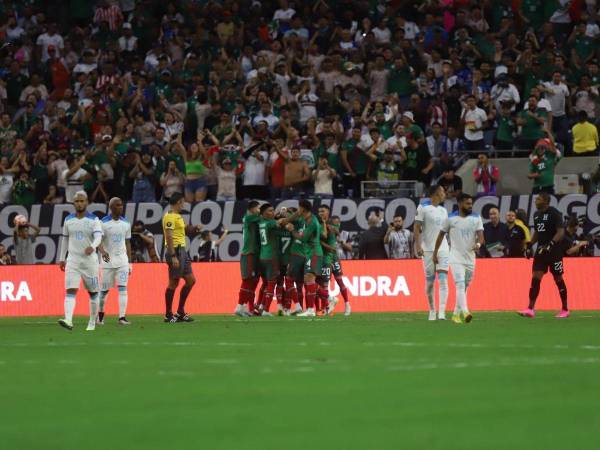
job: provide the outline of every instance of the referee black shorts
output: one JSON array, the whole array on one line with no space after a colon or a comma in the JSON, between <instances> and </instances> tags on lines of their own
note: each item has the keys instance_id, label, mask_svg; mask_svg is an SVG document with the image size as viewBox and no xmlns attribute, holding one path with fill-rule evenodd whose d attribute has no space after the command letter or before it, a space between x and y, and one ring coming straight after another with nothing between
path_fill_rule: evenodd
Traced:
<instances>
[{"instance_id":1,"label":"referee black shorts","mask_svg":"<svg viewBox=\"0 0 600 450\"><path fill-rule=\"evenodd\" d=\"M540 253L540 248L538 248L533 260L533 271L537 271L545 273L549 271L553 276L562 275L564 272L562 252L557 247L550 252L546 252Z\"/></svg>"},{"instance_id":2,"label":"referee black shorts","mask_svg":"<svg viewBox=\"0 0 600 450\"><path fill-rule=\"evenodd\" d=\"M169 270L169 278L172 279L181 278L187 275L192 274L192 268L191 259L185 247L180 246L175 248L175 255L179 262L179 267L176 268L173 266L172 259L168 254L167 257L167 262Z\"/></svg>"}]
</instances>

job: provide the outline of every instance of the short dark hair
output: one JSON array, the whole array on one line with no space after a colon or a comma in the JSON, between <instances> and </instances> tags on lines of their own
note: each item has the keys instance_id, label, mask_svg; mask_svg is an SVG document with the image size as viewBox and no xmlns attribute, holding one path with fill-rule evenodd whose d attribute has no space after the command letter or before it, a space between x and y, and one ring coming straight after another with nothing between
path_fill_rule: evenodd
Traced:
<instances>
[{"instance_id":1,"label":"short dark hair","mask_svg":"<svg viewBox=\"0 0 600 450\"><path fill-rule=\"evenodd\" d=\"M542 191L543 192L539 192L537 195L543 199L545 200L543 201L549 202L550 200L550 194L548 192Z\"/></svg>"},{"instance_id":2,"label":"short dark hair","mask_svg":"<svg viewBox=\"0 0 600 450\"><path fill-rule=\"evenodd\" d=\"M247 208L249 210L256 208L260 204L259 202L255 200L250 200L252 201L249 201Z\"/></svg>"},{"instance_id":3,"label":"short dark hair","mask_svg":"<svg viewBox=\"0 0 600 450\"><path fill-rule=\"evenodd\" d=\"M325 204L321 204L319 207L320 210L322 208L327 210L330 211L330 207L329 206Z\"/></svg>"},{"instance_id":4,"label":"short dark hair","mask_svg":"<svg viewBox=\"0 0 600 450\"><path fill-rule=\"evenodd\" d=\"M145 228L145 226L144 222L140 220L136 220L135 222L134 220L133 227L135 227L140 226Z\"/></svg>"},{"instance_id":5,"label":"short dark hair","mask_svg":"<svg viewBox=\"0 0 600 450\"><path fill-rule=\"evenodd\" d=\"M303 199L299 201L299 207L305 210L313 212L312 211L312 206L311 202L305 199Z\"/></svg>"},{"instance_id":6,"label":"short dark hair","mask_svg":"<svg viewBox=\"0 0 600 450\"><path fill-rule=\"evenodd\" d=\"M431 186L428 190L428 194L430 197L434 195L436 195L435 194L441 186L438 184Z\"/></svg>"},{"instance_id":7,"label":"short dark hair","mask_svg":"<svg viewBox=\"0 0 600 450\"><path fill-rule=\"evenodd\" d=\"M183 196L184 195L179 192L176 192L171 195L171 196L168 203L171 205L174 205L184 198Z\"/></svg>"},{"instance_id":8,"label":"short dark hair","mask_svg":"<svg viewBox=\"0 0 600 450\"><path fill-rule=\"evenodd\" d=\"M269 203L264 203L260 208L260 214L262 214L268 209L272 207L273 206Z\"/></svg>"},{"instance_id":9,"label":"short dark hair","mask_svg":"<svg viewBox=\"0 0 600 450\"><path fill-rule=\"evenodd\" d=\"M457 198L457 202L459 203L464 202L464 201L469 199L473 199L474 198L470 195L465 193L461 193Z\"/></svg>"}]
</instances>

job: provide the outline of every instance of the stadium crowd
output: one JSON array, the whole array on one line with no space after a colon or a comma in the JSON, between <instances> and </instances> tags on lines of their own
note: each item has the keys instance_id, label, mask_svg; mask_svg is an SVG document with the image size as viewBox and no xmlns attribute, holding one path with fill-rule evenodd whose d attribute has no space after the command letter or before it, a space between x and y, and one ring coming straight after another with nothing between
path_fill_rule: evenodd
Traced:
<instances>
[{"instance_id":1,"label":"stadium crowd","mask_svg":"<svg viewBox=\"0 0 600 450\"><path fill-rule=\"evenodd\" d=\"M2 1L0 35L0 203L63 203L82 187L94 202L106 202L113 194L138 203L166 200L174 192L184 192L187 201L282 198L295 198L306 195L359 197L363 180L385 183L416 179L418 189L438 180L459 191L454 171L469 155L483 160L473 175L480 193L493 193L499 175L486 160L492 151L526 156L542 138L549 138L545 147L558 148L568 155L595 154L598 146L599 27L596 0L421 0L320 0L308 2L243 0L162 2L157 0L45 1ZM530 176L543 191L546 169L557 159L555 152L542 151L530 157Z\"/></svg>"}]
</instances>

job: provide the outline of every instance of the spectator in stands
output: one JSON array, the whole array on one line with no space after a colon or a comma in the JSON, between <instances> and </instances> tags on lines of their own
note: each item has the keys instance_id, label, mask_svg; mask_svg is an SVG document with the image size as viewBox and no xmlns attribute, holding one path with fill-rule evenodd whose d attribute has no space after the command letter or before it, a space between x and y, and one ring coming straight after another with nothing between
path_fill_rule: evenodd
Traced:
<instances>
[{"instance_id":1,"label":"spectator in stands","mask_svg":"<svg viewBox=\"0 0 600 450\"><path fill-rule=\"evenodd\" d=\"M530 158L528 178L533 180L533 188L532 193L536 194L542 192L546 192L550 194L554 194L554 177L556 165L561 158L561 154L556 148L553 142L549 139L540 139L536 145L535 149Z\"/></svg>"},{"instance_id":2,"label":"spectator in stands","mask_svg":"<svg viewBox=\"0 0 600 450\"><path fill-rule=\"evenodd\" d=\"M40 232L40 228L37 226L28 222L23 225L17 225L14 229L13 235L15 252L15 258L16 264L34 264L34 255L33 244L35 243L36 239Z\"/></svg>"},{"instance_id":3,"label":"spectator in stands","mask_svg":"<svg viewBox=\"0 0 600 450\"><path fill-rule=\"evenodd\" d=\"M7 253L6 248L3 244L0 244L0 265L9 265L13 264L11 256Z\"/></svg>"},{"instance_id":4,"label":"spectator in stands","mask_svg":"<svg viewBox=\"0 0 600 450\"><path fill-rule=\"evenodd\" d=\"M466 151L480 151L485 149L484 136L483 130L485 127L487 120L487 113L482 109L477 106L477 102L474 95L469 95L466 100L466 104L461 115L461 123L465 130L464 134Z\"/></svg>"},{"instance_id":5,"label":"spectator in stands","mask_svg":"<svg viewBox=\"0 0 600 450\"><path fill-rule=\"evenodd\" d=\"M414 241L412 233L408 230L403 228L403 224L404 220L402 216L395 216L393 222L388 228L384 237L384 242L387 246L390 259L408 259L414 257Z\"/></svg>"},{"instance_id":6,"label":"spectator in stands","mask_svg":"<svg viewBox=\"0 0 600 450\"><path fill-rule=\"evenodd\" d=\"M269 194L266 187L267 177L267 167L269 160L269 154L260 143L259 145L250 145L244 152L243 157L245 161L242 179L242 185L240 189L241 198L250 199L267 199Z\"/></svg>"},{"instance_id":7,"label":"spectator in stands","mask_svg":"<svg viewBox=\"0 0 600 450\"><path fill-rule=\"evenodd\" d=\"M152 157L148 152L141 153L135 152L135 163L128 176L134 180L132 192L132 202L156 202L156 186L155 169Z\"/></svg>"},{"instance_id":8,"label":"spectator in stands","mask_svg":"<svg viewBox=\"0 0 600 450\"><path fill-rule=\"evenodd\" d=\"M571 143L567 139L569 120L567 115L570 102L570 92L568 87L563 81L563 73L567 71L555 70L552 75L552 80L544 83L539 87L545 94L547 99L550 103L552 110L552 131L557 138L557 141L566 146Z\"/></svg>"},{"instance_id":9,"label":"spectator in stands","mask_svg":"<svg viewBox=\"0 0 600 450\"><path fill-rule=\"evenodd\" d=\"M596 126L588 121L588 117L586 111L580 111L578 114L578 122L572 127L573 149L573 155L580 155L589 156L597 150L599 142L598 133Z\"/></svg>"},{"instance_id":10,"label":"spectator in stands","mask_svg":"<svg viewBox=\"0 0 600 450\"><path fill-rule=\"evenodd\" d=\"M509 105L503 102L497 119L498 124L496 132L495 141L494 145L497 150L512 150L514 146L513 142L517 129L516 122L513 116Z\"/></svg>"},{"instance_id":11,"label":"spectator in stands","mask_svg":"<svg viewBox=\"0 0 600 450\"><path fill-rule=\"evenodd\" d=\"M425 143L419 143L413 133L408 133L406 137L407 141L407 147L405 148L406 160L403 177L406 180L413 180L418 182L415 188L415 196L421 196L425 186L430 182L433 166L433 161Z\"/></svg>"},{"instance_id":12,"label":"spectator in stands","mask_svg":"<svg viewBox=\"0 0 600 450\"><path fill-rule=\"evenodd\" d=\"M133 262L159 262L159 258L157 253L155 240L153 234L147 229L142 221L139 220L134 222L132 227L131 248Z\"/></svg>"},{"instance_id":13,"label":"spectator in stands","mask_svg":"<svg viewBox=\"0 0 600 450\"><path fill-rule=\"evenodd\" d=\"M65 192L65 199L67 203L72 203L75 193L84 189L84 181L92 179L92 175L82 167L86 162L86 156L82 156L78 158L71 156L67 159L68 168L63 172L62 176L66 181L67 186Z\"/></svg>"},{"instance_id":14,"label":"spectator in stands","mask_svg":"<svg viewBox=\"0 0 600 450\"><path fill-rule=\"evenodd\" d=\"M167 166L167 170L161 175L160 180L160 184L163 189L163 201L167 201L173 193L183 193L184 189L185 179L184 175L181 173L174 160L170 160Z\"/></svg>"},{"instance_id":15,"label":"spectator in stands","mask_svg":"<svg viewBox=\"0 0 600 450\"><path fill-rule=\"evenodd\" d=\"M521 149L530 151L533 150L537 142L545 136L544 130L544 126L547 114L546 110L539 109L537 105L537 100L534 96L530 96L528 100L528 107L517 115L517 123L521 128L519 143L520 150Z\"/></svg>"},{"instance_id":16,"label":"spectator in stands","mask_svg":"<svg viewBox=\"0 0 600 450\"><path fill-rule=\"evenodd\" d=\"M506 257L515 258L519 257L520 258L524 256L526 245L526 234L522 227L517 224L517 218L516 211L510 210L506 215L506 223L508 235L504 253Z\"/></svg>"},{"instance_id":17,"label":"spectator in stands","mask_svg":"<svg viewBox=\"0 0 600 450\"><path fill-rule=\"evenodd\" d=\"M14 182L15 175L19 172L17 161L11 165L8 157L4 156L0 158L0 204L7 204L11 202L12 190Z\"/></svg>"},{"instance_id":18,"label":"spectator in stands","mask_svg":"<svg viewBox=\"0 0 600 450\"><path fill-rule=\"evenodd\" d=\"M498 168L490 162L488 156L481 152L478 156L478 163L476 168L474 169L473 174L474 180L477 186L476 188L477 196L496 195L496 186L500 178L500 173Z\"/></svg>"},{"instance_id":19,"label":"spectator in stands","mask_svg":"<svg viewBox=\"0 0 600 450\"><path fill-rule=\"evenodd\" d=\"M23 171L19 175L19 179L13 184L12 191L12 203L18 205L27 206L29 207L35 203L35 188L34 184L32 180L30 180L28 172Z\"/></svg>"},{"instance_id":20,"label":"spectator in stands","mask_svg":"<svg viewBox=\"0 0 600 450\"><path fill-rule=\"evenodd\" d=\"M344 178L344 186L350 197L359 196L361 189L361 183L366 180L366 176L369 164L369 159L364 148L361 144L361 125L356 125L352 128L350 138L343 142L340 151L340 156L343 167L345 169Z\"/></svg>"},{"instance_id":21,"label":"spectator in stands","mask_svg":"<svg viewBox=\"0 0 600 450\"><path fill-rule=\"evenodd\" d=\"M228 157L224 158L221 164L219 165L217 153L215 156L213 163L215 168L217 179L218 188L217 193L217 201L235 201L236 197L236 175L232 160Z\"/></svg>"},{"instance_id":22,"label":"spectator in stands","mask_svg":"<svg viewBox=\"0 0 600 450\"><path fill-rule=\"evenodd\" d=\"M457 198L462 192L463 182L461 177L457 175L453 166L449 164L445 164L442 169L442 175L437 184L444 187L446 194L447 198Z\"/></svg>"},{"instance_id":23,"label":"spectator in stands","mask_svg":"<svg viewBox=\"0 0 600 450\"><path fill-rule=\"evenodd\" d=\"M500 213L498 208L492 207L489 211L489 221L484 226L484 231L485 245L482 247L480 252L481 256L489 258L492 257L503 257L508 244L508 226L500 221Z\"/></svg>"},{"instance_id":24,"label":"spectator in stands","mask_svg":"<svg viewBox=\"0 0 600 450\"><path fill-rule=\"evenodd\" d=\"M318 160L318 167L312 171L312 176L314 183L314 195L319 198L333 198L334 194L333 187L333 182L337 175L336 171L331 167L330 167L326 155L321 155Z\"/></svg>"},{"instance_id":25,"label":"spectator in stands","mask_svg":"<svg viewBox=\"0 0 600 450\"><path fill-rule=\"evenodd\" d=\"M382 215L371 214L368 219L368 224L369 228L360 235L359 244L359 252L358 259L364 259L371 260L388 258L385 247L384 238L387 231L386 227L382 226Z\"/></svg>"},{"instance_id":26,"label":"spectator in stands","mask_svg":"<svg viewBox=\"0 0 600 450\"><path fill-rule=\"evenodd\" d=\"M223 232L219 238L215 240L210 230L203 230L200 235L201 239L199 244L197 260L200 262L212 262L217 261L217 250L220 244L221 244L228 234L228 230L224 228Z\"/></svg>"},{"instance_id":27,"label":"spectator in stands","mask_svg":"<svg viewBox=\"0 0 600 450\"><path fill-rule=\"evenodd\" d=\"M337 253L339 258L344 260L349 259L353 259L353 246L350 240L350 235L347 230L341 229L337 239L338 246L337 247ZM336 226L340 225L341 221L339 216L333 216L331 219L332 224Z\"/></svg>"},{"instance_id":28,"label":"spectator in stands","mask_svg":"<svg viewBox=\"0 0 600 450\"><path fill-rule=\"evenodd\" d=\"M284 188L282 194L282 198L299 198L304 193L306 182L310 180L310 172L308 162L300 158L301 154L300 149L296 147L291 150L290 156L284 153L277 146L276 148L279 155L285 162Z\"/></svg>"}]
</instances>

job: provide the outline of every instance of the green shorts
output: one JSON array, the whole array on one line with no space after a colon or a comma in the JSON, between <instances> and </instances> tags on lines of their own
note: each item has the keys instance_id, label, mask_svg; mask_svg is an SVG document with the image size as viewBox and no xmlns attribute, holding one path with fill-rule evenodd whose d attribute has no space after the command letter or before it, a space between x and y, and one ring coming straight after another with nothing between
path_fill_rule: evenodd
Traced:
<instances>
[{"instance_id":1,"label":"green shorts","mask_svg":"<svg viewBox=\"0 0 600 450\"><path fill-rule=\"evenodd\" d=\"M343 276L343 273L341 264L339 260L340 259L334 258L331 264L331 270L332 272L335 277L339 277Z\"/></svg>"},{"instance_id":2,"label":"green shorts","mask_svg":"<svg viewBox=\"0 0 600 450\"><path fill-rule=\"evenodd\" d=\"M299 280L303 279L304 275L304 269L305 259L303 256L291 254L287 270L287 275L295 280Z\"/></svg>"},{"instance_id":3,"label":"green shorts","mask_svg":"<svg viewBox=\"0 0 600 450\"><path fill-rule=\"evenodd\" d=\"M255 254L250 254L246 255L241 255L240 262L241 276L242 280L252 279L258 277L258 273L257 260Z\"/></svg>"},{"instance_id":4,"label":"green shorts","mask_svg":"<svg viewBox=\"0 0 600 450\"><path fill-rule=\"evenodd\" d=\"M260 269L260 273L264 280L270 281L274 281L279 277L280 273L280 268L278 260L260 260L259 263Z\"/></svg>"},{"instance_id":5,"label":"green shorts","mask_svg":"<svg viewBox=\"0 0 600 450\"><path fill-rule=\"evenodd\" d=\"M321 270L321 278L328 282L330 281L332 273L335 277L339 277L343 275L341 265L337 258L326 258L325 264L323 266Z\"/></svg>"},{"instance_id":6,"label":"green shorts","mask_svg":"<svg viewBox=\"0 0 600 450\"><path fill-rule=\"evenodd\" d=\"M317 276L322 276L323 260L323 255L313 255L305 260L304 269L304 273L311 273Z\"/></svg>"}]
</instances>

